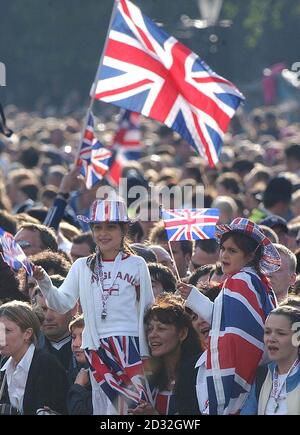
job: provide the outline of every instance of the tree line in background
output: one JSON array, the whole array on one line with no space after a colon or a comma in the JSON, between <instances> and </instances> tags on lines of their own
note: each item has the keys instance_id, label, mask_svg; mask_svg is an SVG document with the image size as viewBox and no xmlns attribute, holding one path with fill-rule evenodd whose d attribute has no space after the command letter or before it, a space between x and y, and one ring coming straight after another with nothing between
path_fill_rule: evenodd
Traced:
<instances>
[{"instance_id":1,"label":"tree line in background","mask_svg":"<svg viewBox=\"0 0 300 435\"><path fill-rule=\"evenodd\" d=\"M82 103L87 100L90 87L94 77L104 43L113 4L112 0L1 0L0 11L0 61L6 64L7 86L0 89L0 99L5 103L12 103L29 110L36 106L36 101L43 98L55 105L60 105L67 95L74 91L78 94L78 101ZM137 5L156 22L163 23L165 29L202 57L215 71L231 80L237 85L259 79L264 68L278 62L285 62L289 68L293 62L300 61L298 46L300 38L300 0L224 0L220 18L232 20L232 25L227 27L216 26L200 30L195 28L185 29L180 18L184 14L192 18L199 18L199 12L195 0L132 0ZM218 36L216 42L212 35Z\"/></svg>"}]
</instances>

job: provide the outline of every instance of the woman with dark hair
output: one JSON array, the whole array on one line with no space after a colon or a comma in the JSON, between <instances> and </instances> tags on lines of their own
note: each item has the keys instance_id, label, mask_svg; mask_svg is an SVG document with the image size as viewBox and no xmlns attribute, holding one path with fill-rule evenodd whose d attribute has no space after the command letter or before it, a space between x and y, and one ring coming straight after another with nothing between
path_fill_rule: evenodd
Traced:
<instances>
[{"instance_id":1,"label":"woman with dark hair","mask_svg":"<svg viewBox=\"0 0 300 435\"><path fill-rule=\"evenodd\" d=\"M300 321L300 309L289 306L281 306L271 312L266 320L264 331L264 342L267 350L270 363L266 366L259 367L256 376L255 382L252 386L251 391L241 413L243 415L300 415L300 366L299 353L300 339L299 335Z\"/></svg>"},{"instance_id":2,"label":"woman with dark hair","mask_svg":"<svg viewBox=\"0 0 300 435\"><path fill-rule=\"evenodd\" d=\"M154 403L153 405L145 402L140 404L137 408L131 410L131 414L156 415L154 414L167 415L179 414L184 415L194 415L199 414L196 392L196 375L195 364L201 352L199 339L188 315L185 311L182 298L177 295L166 293L158 296L152 306L145 315L145 322L146 334L152 358L152 375L149 381Z\"/></svg>"},{"instance_id":3,"label":"woman with dark hair","mask_svg":"<svg viewBox=\"0 0 300 435\"><path fill-rule=\"evenodd\" d=\"M267 278L269 274L277 270L280 266L280 257L276 249L266 236L262 233L257 225L245 218L237 218L229 225L221 225L217 226L215 237L220 244L220 259L223 271L227 278L223 282L221 292L213 303L196 289L184 283L178 285L181 294L186 300L186 305L211 324L206 363L206 380L209 405L206 410L211 414L235 414L239 412L245 401L252 385L257 367L261 361L264 353L263 330L265 320L269 313L276 305L276 300Z\"/></svg>"},{"instance_id":4,"label":"woman with dark hair","mask_svg":"<svg viewBox=\"0 0 300 435\"><path fill-rule=\"evenodd\" d=\"M4 260L2 255L3 253L2 245L0 243L0 304L4 302L15 300L27 301L30 299L19 290L19 282L15 275L14 271L10 267Z\"/></svg>"},{"instance_id":5,"label":"woman with dark hair","mask_svg":"<svg viewBox=\"0 0 300 435\"><path fill-rule=\"evenodd\" d=\"M176 289L176 278L172 271L167 267L161 264L149 263L148 267L151 279L153 292L155 297L163 292L175 293Z\"/></svg>"},{"instance_id":6,"label":"woman with dark hair","mask_svg":"<svg viewBox=\"0 0 300 435\"><path fill-rule=\"evenodd\" d=\"M193 273L188 277L188 284L190 284L198 288L201 283L205 283L209 281L210 277L214 272L216 268L217 267L213 264L207 264L199 266L195 271L194 269Z\"/></svg>"},{"instance_id":7,"label":"woman with dark hair","mask_svg":"<svg viewBox=\"0 0 300 435\"><path fill-rule=\"evenodd\" d=\"M59 289L53 286L50 278L41 267L34 266L33 276L37 281L49 307L58 312L63 313L73 308L79 298L85 323L82 335L82 346L85 350L92 373L93 405L94 413L107 414L107 403L112 403L115 408L112 412L125 413L128 404L136 406L142 400L150 400L147 382L144 374L142 358L149 356L143 322L145 310L154 300L148 268L143 258L132 254L126 237L128 229L129 220L124 202L115 200L95 200L91 208L90 218L80 217L90 224L97 251L88 257L79 258L73 264L64 282ZM100 408L98 399L99 389L101 389L103 400Z\"/></svg>"}]
</instances>

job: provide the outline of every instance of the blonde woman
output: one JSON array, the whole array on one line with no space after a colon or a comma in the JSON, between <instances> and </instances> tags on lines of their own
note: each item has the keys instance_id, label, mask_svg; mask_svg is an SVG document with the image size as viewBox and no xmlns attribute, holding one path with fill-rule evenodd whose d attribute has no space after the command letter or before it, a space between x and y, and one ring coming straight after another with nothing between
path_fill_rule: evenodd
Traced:
<instances>
[{"instance_id":1,"label":"blonde woman","mask_svg":"<svg viewBox=\"0 0 300 435\"><path fill-rule=\"evenodd\" d=\"M18 410L20 414L29 415L36 414L37 410L41 408L48 407L59 413L66 414L66 400L68 384L65 372L63 368L54 356L41 350L36 350L36 342L40 327L39 321L31 306L25 302L17 301L12 301L0 306L0 327L4 334L0 343L0 356L8 359L1 369L1 389L3 392L1 402L11 405Z\"/></svg>"}]
</instances>

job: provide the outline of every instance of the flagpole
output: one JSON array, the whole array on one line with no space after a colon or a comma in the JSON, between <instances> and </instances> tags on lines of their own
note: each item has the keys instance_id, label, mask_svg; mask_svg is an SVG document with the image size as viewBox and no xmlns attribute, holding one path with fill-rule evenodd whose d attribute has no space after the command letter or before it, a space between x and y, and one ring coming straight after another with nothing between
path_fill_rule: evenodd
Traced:
<instances>
[{"instance_id":1,"label":"flagpole","mask_svg":"<svg viewBox=\"0 0 300 435\"><path fill-rule=\"evenodd\" d=\"M181 278L180 278L176 263L173 253L170 242L168 239L168 244L170 253L174 264L174 266L178 280L179 281L181 281Z\"/></svg>"},{"instance_id":2,"label":"flagpole","mask_svg":"<svg viewBox=\"0 0 300 435\"><path fill-rule=\"evenodd\" d=\"M90 102L86 116L83 128L81 132L81 136L77 152L74 163L75 168L76 166L79 158L81 147L83 141L84 133L86 129L89 117L92 110L95 99L97 78L99 77L100 70L103 64L104 57L108 43L109 35L112 25L114 19L120 2L120 0L115 0L107 32L105 40L104 45L95 77L92 87L92 94L90 98Z\"/></svg>"}]
</instances>

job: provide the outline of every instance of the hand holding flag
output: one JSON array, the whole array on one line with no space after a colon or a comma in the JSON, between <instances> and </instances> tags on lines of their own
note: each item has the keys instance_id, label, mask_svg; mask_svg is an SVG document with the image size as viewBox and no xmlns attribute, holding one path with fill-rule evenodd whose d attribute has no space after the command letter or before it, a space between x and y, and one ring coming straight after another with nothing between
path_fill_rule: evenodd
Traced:
<instances>
[{"instance_id":1,"label":"hand holding flag","mask_svg":"<svg viewBox=\"0 0 300 435\"><path fill-rule=\"evenodd\" d=\"M90 111L87 118L87 122L77 160L77 164L80 168L80 173L85 177L86 188L91 189L98 181L102 180L109 169L111 163L112 152L104 147L98 140L95 135L94 128L94 117L92 112Z\"/></svg>"},{"instance_id":2,"label":"hand holding flag","mask_svg":"<svg viewBox=\"0 0 300 435\"><path fill-rule=\"evenodd\" d=\"M32 265L26 256L24 252L17 242L15 240L11 233L5 232L0 226L0 240L2 247L3 252L1 254L4 260L13 270L17 271L24 268L28 276L32 276Z\"/></svg>"},{"instance_id":3,"label":"hand holding flag","mask_svg":"<svg viewBox=\"0 0 300 435\"><path fill-rule=\"evenodd\" d=\"M219 218L219 209L175 209L173 210L161 210L161 216L166 230L169 248L174 264L178 280L180 283L181 279L176 264L172 249L171 242L177 242L187 240L191 241L193 240L214 238L216 224Z\"/></svg>"}]
</instances>

